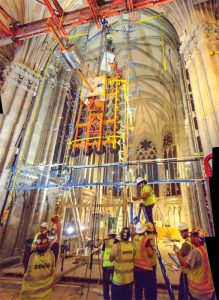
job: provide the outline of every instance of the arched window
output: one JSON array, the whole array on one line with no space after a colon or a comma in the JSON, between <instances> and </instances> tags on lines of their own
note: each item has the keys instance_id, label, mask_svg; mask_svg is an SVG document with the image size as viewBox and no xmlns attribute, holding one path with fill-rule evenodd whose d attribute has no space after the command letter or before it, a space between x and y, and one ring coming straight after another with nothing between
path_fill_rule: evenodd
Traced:
<instances>
[{"instance_id":1,"label":"arched window","mask_svg":"<svg viewBox=\"0 0 219 300\"><path fill-rule=\"evenodd\" d=\"M157 157L157 150L153 142L147 139L145 139L141 141L137 147L136 152L136 160L140 160L139 161L143 160L152 159L156 159ZM153 180L158 180L158 168L156 163L150 162L152 163L141 163L137 176L147 176L148 181ZM159 196L159 189L158 184L153 184L153 188L156 195L157 196Z\"/></svg>"}]
</instances>

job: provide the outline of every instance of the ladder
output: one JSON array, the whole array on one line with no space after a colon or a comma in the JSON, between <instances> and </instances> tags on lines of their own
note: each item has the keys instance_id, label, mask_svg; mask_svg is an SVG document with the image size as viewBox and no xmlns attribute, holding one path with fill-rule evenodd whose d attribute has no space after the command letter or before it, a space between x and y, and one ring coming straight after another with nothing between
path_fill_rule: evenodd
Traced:
<instances>
[{"instance_id":1,"label":"ladder","mask_svg":"<svg viewBox=\"0 0 219 300\"><path fill-rule=\"evenodd\" d=\"M162 273L168 292L170 299L171 300L175 300L175 296L173 292L173 288L172 287L166 271L166 270L161 254L157 245L156 243L154 251L155 250L157 254L158 260ZM138 216L139 222L140 220L140 216L142 211L143 211L146 221L149 222L148 215L147 217L146 209L144 205L140 205L139 207Z\"/></svg>"}]
</instances>

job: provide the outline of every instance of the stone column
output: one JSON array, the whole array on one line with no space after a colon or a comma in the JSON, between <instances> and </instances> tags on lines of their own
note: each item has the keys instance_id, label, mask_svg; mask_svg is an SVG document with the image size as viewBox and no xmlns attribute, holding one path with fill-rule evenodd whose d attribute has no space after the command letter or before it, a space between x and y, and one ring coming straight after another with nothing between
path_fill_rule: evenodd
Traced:
<instances>
[{"instance_id":1,"label":"stone column","mask_svg":"<svg viewBox=\"0 0 219 300\"><path fill-rule=\"evenodd\" d=\"M41 96L40 103L33 109L36 109L34 119L32 124L30 124L33 128L29 128L30 134L29 133L26 149L23 149L23 158L25 162L32 165L36 163L44 162L42 160L43 151L46 141L45 133L48 131L48 127L50 123L54 105L53 100L54 102L54 95L56 91L57 77L56 73L56 69L52 62L51 62L49 67L48 72L44 86L44 89Z\"/></svg>"},{"instance_id":2,"label":"stone column","mask_svg":"<svg viewBox=\"0 0 219 300\"><path fill-rule=\"evenodd\" d=\"M1 132L3 121L8 113L10 109L10 105L11 105L14 98L15 93L17 88L18 83L16 78L17 76L16 72L13 72L13 64L9 66L4 70L4 83L1 89L1 97L4 114L0 124L0 132Z\"/></svg>"},{"instance_id":3,"label":"stone column","mask_svg":"<svg viewBox=\"0 0 219 300\"><path fill-rule=\"evenodd\" d=\"M159 196L158 201L155 205L154 210L153 208L154 213L156 209L157 209L159 217L159 220L163 222L161 223L164 225L166 220L165 219L167 218L163 217L167 214L163 213L161 213L167 211L166 198L166 191L167 187L166 184L159 184ZM158 180L164 180L166 177L165 171L164 164L159 164L157 165L158 169ZM157 146L156 144L157 148L157 157L159 158L163 158L164 154L163 153L163 147L162 149L161 145ZM159 144L162 144L163 137L161 137L161 141Z\"/></svg>"},{"instance_id":4,"label":"stone column","mask_svg":"<svg viewBox=\"0 0 219 300\"><path fill-rule=\"evenodd\" d=\"M27 119L31 104L33 96L35 95L39 79L34 72L21 64L16 63L12 63L7 76L3 90L3 97L2 95L3 103L6 101L10 104L7 105L6 114L3 120L0 135L0 152L1 172L0 185L2 188L6 187L7 180L9 173L9 168L14 158L17 148L16 144ZM1 192L2 204L4 199L5 193L4 191ZM12 92L10 89L10 82L12 87Z\"/></svg>"},{"instance_id":5,"label":"stone column","mask_svg":"<svg viewBox=\"0 0 219 300\"><path fill-rule=\"evenodd\" d=\"M7 154L7 150L11 141L13 133L19 121L20 114L23 112L22 109L27 97L27 94L30 94L29 97L33 96L36 92L37 87L39 78L35 74L34 72L21 64L16 63L12 63L12 64L8 72L8 77L5 82L5 86L3 86L2 100L4 105L5 102L10 103L6 110L6 114L4 118L0 134L0 142L1 146L0 151L0 161L4 160ZM10 83L12 83L12 92L10 89ZM11 97L11 99L8 98Z\"/></svg>"},{"instance_id":6,"label":"stone column","mask_svg":"<svg viewBox=\"0 0 219 300\"><path fill-rule=\"evenodd\" d=\"M51 121L51 125L48 137L47 138L47 142L46 146L44 150L44 159L47 163L48 164L52 164L58 133L61 120L60 116L62 116L63 112L64 105L66 100L66 95L68 90L70 86L71 73L67 72L69 73L64 72L58 82L59 94L59 96L54 95L55 101L57 101L56 109L55 110L53 114L53 118ZM42 200L42 204L40 207L40 209L38 217L38 222L39 222L43 215L44 203L46 194L46 190L43 191ZM49 175L48 173L48 177L45 181L45 184L47 184L49 179ZM56 129L58 130L53 130Z\"/></svg>"},{"instance_id":7,"label":"stone column","mask_svg":"<svg viewBox=\"0 0 219 300\"><path fill-rule=\"evenodd\" d=\"M219 51L219 30L218 25L214 24L205 24L199 27L199 36L198 43L199 47L206 78L208 91L212 104L215 113L215 117L217 122L217 130L219 130L219 102L218 98L219 92L219 55L214 52Z\"/></svg>"},{"instance_id":8,"label":"stone column","mask_svg":"<svg viewBox=\"0 0 219 300\"><path fill-rule=\"evenodd\" d=\"M203 149L205 155L211 153L213 147L219 145L219 133L218 120L219 116L215 114L218 110L218 99L217 97L218 83L216 83L216 75L212 68L212 63L210 60L210 56L209 51L207 48L205 37L201 25L196 27L190 35L190 37L187 41L183 41L181 50L184 55L189 73L190 77L195 106L196 109L200 135ZM215 87L217 84L217 88Z\"/></svg>"}]
</instances>

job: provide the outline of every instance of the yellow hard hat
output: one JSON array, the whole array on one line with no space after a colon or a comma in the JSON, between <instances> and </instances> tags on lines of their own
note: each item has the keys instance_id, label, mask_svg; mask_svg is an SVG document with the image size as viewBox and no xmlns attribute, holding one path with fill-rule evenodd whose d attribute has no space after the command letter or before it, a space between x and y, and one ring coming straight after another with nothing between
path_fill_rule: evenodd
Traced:
<instances>
[{"instance_id":1,"label":"yellow hard hat","mask_svg":"<svg viewBox=\"0 0 219 300\"><path fill-rule=\"evenodd\" d=\"M147 222L146 225L146 231L153 232L154 230L154 226L151 222Z\"/></svg>"}]
</instances>

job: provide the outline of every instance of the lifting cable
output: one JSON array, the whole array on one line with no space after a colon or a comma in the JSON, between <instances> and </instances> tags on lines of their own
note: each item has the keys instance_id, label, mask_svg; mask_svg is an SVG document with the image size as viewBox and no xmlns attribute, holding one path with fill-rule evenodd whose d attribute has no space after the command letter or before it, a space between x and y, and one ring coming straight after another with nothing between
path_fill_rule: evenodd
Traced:
<instances>
[{"instance_id":1,"label":"lifting cable","mask_svg":"<svg viewBox=\"0 0 219 300\"><path fill-rule=\"evenodd\" d=\"M90 280L89 281L87 292L86 300L88 299L92 271L93 261L93 256L94 254L93 249L95 244L96 238L96 234L95 230L98 225L99 227L98 220L99 222L98 214L99 216L100 207L99 203L100 199L100 191L101 187L102 186L98 185L96 187L95 199L94 204L94 206L93 212L90 208L90 220L91 220L93 216L92 224L92 228L91 235L90 246L89 261L87 262L85 274L85 278L87 278L88 266L89 265L90 272L89 277ZM97 173L97 174L98 179L101 175L101 169L99 166ZM81 291L80 298L81 299L82 294L83 296L84 283L83 283ZM98 230L98 239L99 237L99 228ZM98 263L99 261L99 253L98 254ZM100 162L97 164L100 165ZM100 160L100 156L98 159ZM99 252L99 248L98 251Z\"/></svg>"}]
</instances>

